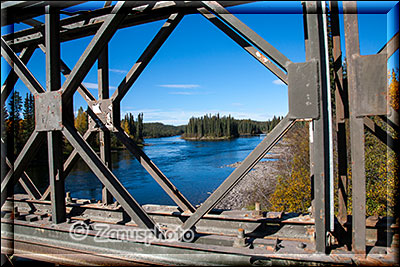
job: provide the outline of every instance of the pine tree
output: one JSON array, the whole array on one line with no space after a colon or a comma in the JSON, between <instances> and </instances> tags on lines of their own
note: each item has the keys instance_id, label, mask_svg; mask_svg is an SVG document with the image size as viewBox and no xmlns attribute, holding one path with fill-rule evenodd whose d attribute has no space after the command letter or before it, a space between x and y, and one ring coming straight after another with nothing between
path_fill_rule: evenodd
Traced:
<instances>
[{"instance_id":1,"label":"pine tree","mask_svg":"<svg viewBox=\"0 0 400 267\"><path fill-rule=\"evenodd\" d=\"M13 144L8 144L9 153L14 153L12 154L17 155L22 148L23 143L21 137L21 117L22 103L22 99L18 91L14 91L14 92L11 96L9 104L10 109L7 128L7 141L13 140ZM13 150L13 152L10 151Z\"/></svg>"},{"instance_id":2,"label":"pine tree","mask_svg":"<svg viewBox=\"0 0 400 267\"><path fill-rule=\"evenodd\" d=\"M34 102L34 98L32 94L28 93L27 93L24 101L24 105L23 116L24 118L22 122L22 137L24 141L26 141L34 130L35 126Z\"/></svg>"}]
</instances>

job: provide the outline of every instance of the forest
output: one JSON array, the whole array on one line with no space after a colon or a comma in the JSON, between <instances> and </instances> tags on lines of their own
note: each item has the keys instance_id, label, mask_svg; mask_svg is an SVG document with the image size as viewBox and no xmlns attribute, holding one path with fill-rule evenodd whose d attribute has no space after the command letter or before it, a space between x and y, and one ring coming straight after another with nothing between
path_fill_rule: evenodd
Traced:
<instances>
[{"instance_id":1,"label":"forest","mask_svg":"<svg viewBox=\"0 0 400 267\"><path fill-rule=\"evenodd\" d=\"M14 91L10 98L8 105L3 107L2 118L6 125L2 130L3 141L7 144L7 155L14 157L19 154L35 127L34 100L32 94L27 93L24 100L18 91ZM121 120L121 127L140 147L145 143L143 139L150 138L156 138L180 135L184 133L185 125L181 126L165 125L161 123L143 123L144 114L140 112L135 119L132 113L127 113ZM75 127L82 136L88 129L88 113L81 106L77 111L74 120ZM123 149L122 143L118 141L115 135L111 135L111 143L112 149ZM97 151L99 150L99 140L95 134L94 137L88 140L89 144ZM66 155L72 151L72 146L64 139L64 151ZM45 154L45 149L43 153Z\"/></svg>"},{"instance_id":2,"label":"forest","mask_svg":"<svg viewBox=\"0 0 400 267\"><path fill-rule=\"evenodd\" d=\"M277 125L283 117L274 116L273 119L263 122L254 121L249 119L243 120L239 120L235 119L229 115L221 117L219 114L214 115L208 114L199 118L191 117L188 124L185 128L185 131L182 137L188 140L221 140L234 138L245 135L253 135L267 133Z\"/></svg>"}]
</instances>

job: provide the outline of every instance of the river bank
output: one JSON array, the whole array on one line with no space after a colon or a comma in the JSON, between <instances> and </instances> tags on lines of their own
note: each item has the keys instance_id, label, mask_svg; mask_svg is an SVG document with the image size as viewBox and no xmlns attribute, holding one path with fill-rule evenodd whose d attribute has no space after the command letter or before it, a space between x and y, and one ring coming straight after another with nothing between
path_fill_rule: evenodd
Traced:
<instances>
[{"instance_id":1,"label":"river bank","mask_svg":"<svg viewBox=\"0 0 400 267\"><path fill-rule=\"evenodd\" d=\"M279 172L280 160L283 153L284 155L284 146L278 144L272 148L270 152L234 187L228 195L224 197L216 207L218 209L236 209L247 208L253 206L256 199L264 199L263 203L268 203L268 196L274 192L277 179ZM240 162L236 162L225 167L236 168L242 163Z\"/></svg>"}]
</instances>

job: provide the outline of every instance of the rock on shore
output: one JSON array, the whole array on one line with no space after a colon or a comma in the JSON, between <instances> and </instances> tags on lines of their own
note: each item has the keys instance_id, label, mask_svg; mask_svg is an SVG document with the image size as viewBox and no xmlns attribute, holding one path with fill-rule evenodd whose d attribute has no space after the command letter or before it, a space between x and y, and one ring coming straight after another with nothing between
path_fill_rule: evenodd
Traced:
<instances>
[{"instance_id":1,"label":"rock on shore","mask_svg":"<svg viewBox=\"0 0 400 267\"><path fill-rule=\"evenodd\" d=\"M261 202L267 203L268 196L273 193L275 189L276 179L278 172L279 159L285 146L276 145L264 158L267 159L274 159L270 160L260 161L231 191L228 195L224 197L216 207L219 209L239 209L254 205L255 199L261 199ZM225 166L227 167L236 168L242 163L237 161L236 163Z\"/></svg>"}]
</instances>

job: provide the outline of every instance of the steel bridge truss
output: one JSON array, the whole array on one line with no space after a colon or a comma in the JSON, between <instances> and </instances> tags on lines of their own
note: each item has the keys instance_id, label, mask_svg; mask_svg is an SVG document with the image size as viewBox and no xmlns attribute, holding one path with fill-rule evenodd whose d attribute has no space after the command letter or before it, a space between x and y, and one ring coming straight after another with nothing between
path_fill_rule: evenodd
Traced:
<instances>
[{"instance_id":1,"label":"steel bridge truss","mask_svg":"<svg viewBox=\"0 0 400 267\"><path fill-rule=\"evenodd\" d=\"M364 140L364 124L391 148L399 150L389 133L379 128L368 116L382 116L389 123L398 127L398 114L387 105L387 59L399 48L398 33L375 55L360 55L356 2L343 2L346 50L347 54L347 84L343 77L339 27L338 2L330 2L335 79L336 129L332 130L333 123L331 105L328 48L326 24L325 2L308 1L303 3L306 62L294 63L225 8L242 2L224 1L180 2L165 1L145 3L122 1L113 6L107 2L104 7L90 12L71 14L62 9L74 3L65 4L48 2L4 2L1 11L6 13L5 25L20 22L33 26L25 30L1 36L1 55L12 68L1 89L2 108L19 78L34 96L36 128L13 163L8 159L2 142L2 166L8 166L8 170L2 173L1 193L2 205L13 195L15 183L19 182L32 199L44 200L50 197L53 224L61 224L67 220L64 181L80 156L103 184L102 200L103 204L111 204L114 198L128 215L139 227L152 230L158 236L162 232L154 221L119 181L111 169L110 135L115 135L187 216L180 226L184 232L194 228L270 150L298 120L310 120L310 160L313 188L313 215L315 222L315 247L317 252L328 253L330 235L336 235L337 230L333 215L333 134L337 135L339 174L339 214L337 218L341 227L348 223L352 223L352 250L358 254L366 254L366 248ZM199 13L228 36L288 86L289 96L289 112L284 118L210 196L200 207L195 208L151 160L120 127L120 102L185 15ZM109 95L108 72L108 43L118 29L163 19L167 20L122 81L113 95ZM25 171L33 158L47 138L48 145L49 187L42 195ZM60 43L90 35L94 36L76 64L71 70L60 57ZM88 103L89 129L82 137L74 127L73 96L77 90ZM46 55L46 87L42 86L26 66L33 53L38 47ZM346 125L348 119L351 139L352 185L353 213L351 222L347 222L347 184ZM82 84L83 80L97 60L99 93L97 98ZM96 154L87 142L95 133L99 133L100 145L100 157ZM74 149L64 163L61 149L64 136ZM39 14L45 13L45 24L33 19ZM60 14L71 15L60 20ZM61 85L61 74L67 79Z\"/></svg>"}]
</instances>

